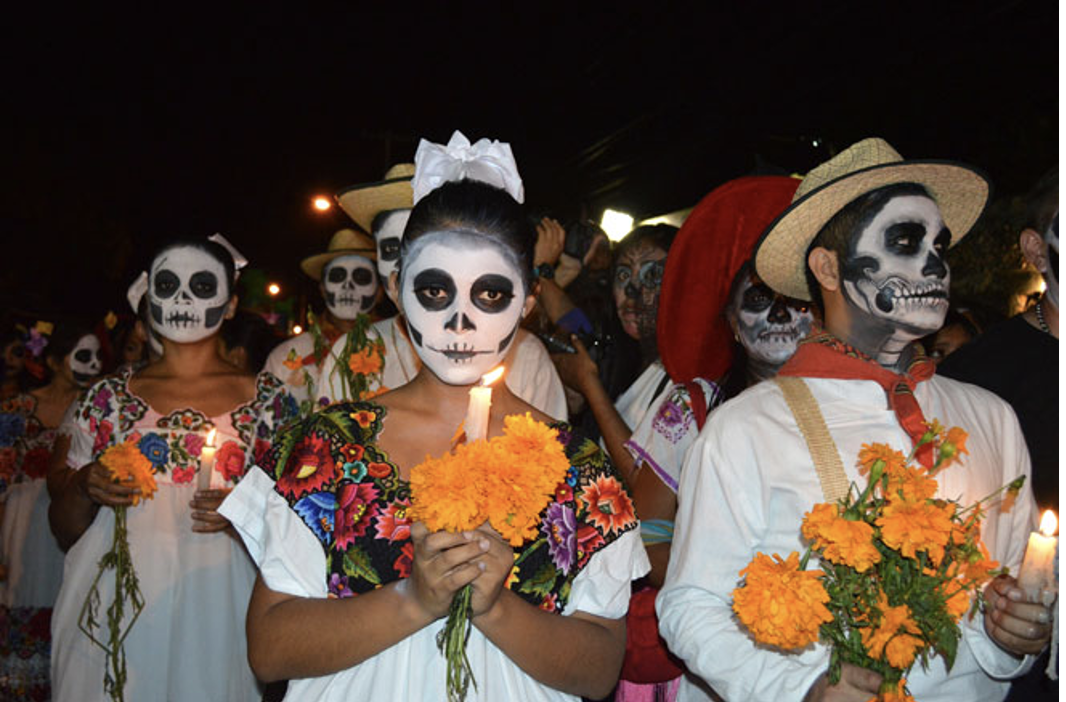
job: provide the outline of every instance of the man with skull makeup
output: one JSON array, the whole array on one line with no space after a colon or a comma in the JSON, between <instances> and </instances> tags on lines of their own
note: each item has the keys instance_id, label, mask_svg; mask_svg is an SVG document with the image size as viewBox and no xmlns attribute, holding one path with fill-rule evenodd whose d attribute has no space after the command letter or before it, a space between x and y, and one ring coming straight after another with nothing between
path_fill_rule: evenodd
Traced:
<instances>
[{"instance_id":1,"label":"man with skull makeup","mask_svg":"<svg viewBox=\"0 0 1066 702\"><path fill-rule=\"evenodd\" d=\"M1008 405L985 390L937 376L914 341L939 327L945 313L950 273L944 258L947 247L967 233L983 208L989 190L985 178L966 165L937 161L904 161L884 140L867 138L807 174L789 207L766 231L755 255L756 272L773 290L799 299L822 298L825 326L812 332L778 374L790 381L759 383L716 410L686 457L678 490L679 507L666 582L657 602L662 636L699 680L683 681L680 701L711 699L699 686L704 683L729 700L866 702L878 692L879 675L845 664L839 684L827 685L829 649L820 643L789 655L756 645L734 618L730 603L739 573L757 552L785 554L803 550L800 528L803 513L825 499L810 451L783 393L786 386L808 390L843 465L843 483L865 484L854 463L862 443L884 442L908 453L929 419L969 430L968 453L960 465L938 474L940 493L970 504L1029 472L1029 460L1017 420ZM1050 612L1044 605L1025 602L1012 577L1000 577L986 588L987 613L961 622L962 638L950 673L938 658L926 670L916 664L907 676L912 695L924 702L999 702L1007 692L1007 680L1025 672L1051 637ZM1032 496L1023 491L1010 511L991 508L982 527L982 537L994 558L1016 573L1036 517ZM932 457L919 450L917 459L930 466Z\"/></svg>"},{"instance_id":2,"label":"man with skull makeup","mask_svg":"<svg viewBox=\"0 0 1066 702\"><path fill-rule=\"evenodd\" d=\"M377 300L378 276L373 263L377 255L374 244L366 234L350 229L343 229L334 233L325 252L308 257L301 262L303 272L319 283L319 288L326 305L325 311L310 322L308 330L278 345L268 357L265 369L283 380L292 396L300 402L305 412L313 409L327 393L329 379L321 373L334 344L339 343L338 353L349 347L341 369L332 364L333 376L342 376L341 371L347 371L347 360L353 351L362 351L365 346L372 346L372 342L360 343L353 349L350 337L358 337L360 342L365 340L370 320L366 317Z\"/></svg>"},{"instance_id":3,"label":"man with skull makeup","mask_svg":"<svg viewBox=\"0 0 1066 702\"><path fill-rule=\"evenodd\" d=\"M403 233L413 206L412 181L415 164L401 163L391 167L382 181L352 186L340 192L336 198L339 205L359 226L372 233L377 247L377 270L386 292L394 304L398 302L395 288L388 282L398 266ZM551 416L562 419L567 417L565 396L561 382L542 343L532 334L519 327L505 365L508 370L504 381L517 395ZM422 362L411 337L410 319L398 314L373 323L373 333L381 340L384 350L381 389L393 389L407 383L415 377ZM325 360L321 372L324 393L332 400L348 399L333 370L340 355L338 341L330 357Z\"/></svg>"}]
</instances>

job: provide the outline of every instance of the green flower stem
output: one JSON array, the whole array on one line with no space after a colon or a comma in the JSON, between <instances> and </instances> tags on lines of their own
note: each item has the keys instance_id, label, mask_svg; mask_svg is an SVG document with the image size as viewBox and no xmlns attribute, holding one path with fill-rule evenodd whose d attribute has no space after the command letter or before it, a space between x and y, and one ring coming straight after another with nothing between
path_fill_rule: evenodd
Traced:
<instances>
[{"instance_id":1,"label":"green flower stem","mask_svg":"<svg viewBox=\"0 0 1066 702\"><path fill-rule=\"evenodd\" d=\"M467 584L453 598L445 627L438 633L436 641L438 649L445 656L447 663L447 688L448 702L464 702L470 685L477 687L466 651L467 643L472 629L471 610L472 586Z\"/></svg>"},{"instance_id":2,"label":"green flower stem","mask_svg":"<svg viewBox=\"0 0 1066 702\"><path fill-rule=\"evenodd\" d=\"M109 551L101 557L97 572L81 609L78 622L79 629L88 636L91 642L105 651L107 661L103 681L105 693L115 702L125 702L124 690L127 679L126 657L124 650L124 642L144 607L144 601L133 566L129 546L127 526L127 507L114 507L114 524L112 544ZM115 570L115 590L113 598L106 611L108 635L106 643L97 638L93 631L99 626L100 600L99 583L106 570ZM126 608L128 602L131 610L129 622L123 626L123 622L127 615Z\"/></svg>"}]
</instances>

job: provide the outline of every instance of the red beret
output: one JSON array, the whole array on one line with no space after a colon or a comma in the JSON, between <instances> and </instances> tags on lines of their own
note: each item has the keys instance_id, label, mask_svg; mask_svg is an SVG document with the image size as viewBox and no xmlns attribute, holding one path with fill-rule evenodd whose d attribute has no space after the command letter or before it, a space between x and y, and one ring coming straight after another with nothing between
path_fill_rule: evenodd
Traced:
<instances>
[{"instance_id":1,"label":"red beret","mask_svg":"<svg viewBox=\"0 0 1066 702\"><path fill-rule=\"evenodd\" d=\"M706 195L691 212L672 243L666 262L657 318L657 342L662 362L674 382L686 382L696 377L717 381L728 369L732 361L732 333L723 313L732 280L743 263L752 257L754 246L763 232L790 204L800 179L780 176L748 176L727 182Z\"/></svg>"}]
</instances>

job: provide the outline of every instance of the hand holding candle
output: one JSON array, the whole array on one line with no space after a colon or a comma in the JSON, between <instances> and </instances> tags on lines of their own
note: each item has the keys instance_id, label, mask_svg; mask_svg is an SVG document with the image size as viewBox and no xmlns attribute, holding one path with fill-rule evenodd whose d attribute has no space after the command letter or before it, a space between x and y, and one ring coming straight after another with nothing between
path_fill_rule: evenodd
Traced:
<instances>
[{"instance_id":1,"label":"hand holding candle","mask_svg":"<svg viewBox=\"0 0 1066 702\"><path fill-rule=\"evenodd\" d=\"M466 417L463 426L466 436L466 441L470 442L487 438L491 404L492 389L491 384L497 380L504 373L504 367L500 366L482 377L481 384L471 388L469 392L470 398Z\"/></svg>"},{"instance_id":2,"label":"hand holding candle","mask_svg":"<svg viewBox=\"0 0 1066 702\"><path fill-rule=\"evenodd\" d=\"M199 458L200 466L197 477L197 486L198 490L205 490L210 489L211 477L213 471L217 449L215 445L216 429L212 428L207 436Z\"/></svg>"},{"instance_id":3,"label":"hand holding candle","mask_svg":"<svg viewBox=\"0 0 1066 702\"><path fill-rule=\"evenodd\" d=\"M1040 532L1032 532L1018 577L1018 587L1024 591L1028 601L1048 605L1054 600L1054 594L1057 590L1057 582L1055 568L1055 560L1057 553L1057 538L1054 534L1057 528L1057 520L1053 511L1046 510L1041 520Z\"/></svg>"}]
</instances>

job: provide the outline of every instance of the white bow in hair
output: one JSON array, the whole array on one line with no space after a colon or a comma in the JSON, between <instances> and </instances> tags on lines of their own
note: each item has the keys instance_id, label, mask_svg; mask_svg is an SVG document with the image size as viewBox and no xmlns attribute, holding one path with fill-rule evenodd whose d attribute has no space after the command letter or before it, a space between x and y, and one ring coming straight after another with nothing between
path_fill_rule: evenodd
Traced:
<instances>
[{"instance_id":1,"label":"white bow in hair","mask_svg":"<svg viewBox=\"0 0 1066 702\"><path fill-rule=\"evenodd\" d=\"M131 284L127 291L127 301L135 314L139 313L139 306L142 299L148 288L148 274L143 270Z\"/></svg>"},{"instance_id":2,"label":"white bow in hair","mask_svg":"<svg viewBox=\"0 0 1066 702\"><path fill-rule=\"evenodd\" d=\"M411 183L414 203L446 182L456 181L466 178L483 182L502 188L520 203L524 203L524 189L510 145L499 141L483 138L472 144L458 129L452 135L447 145L436 144L421 139L415 155L415 173Z\"/></svg>"},{"instance_id":3,"label":"white bow in hair","mask_svg":"<svg viewBox=\"0 0 1066 702\"><path fill-rule=\"evenodd\" d=\"M233 259L236 273L235 278L235 282L241 270L248 264L248 260L220 233L216 233L208 237L208 240L216 243L224 247L230 254Z\"/></svg>"}]
</instances>

